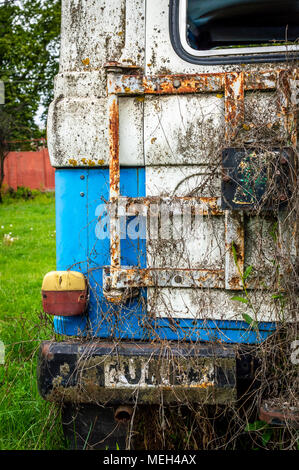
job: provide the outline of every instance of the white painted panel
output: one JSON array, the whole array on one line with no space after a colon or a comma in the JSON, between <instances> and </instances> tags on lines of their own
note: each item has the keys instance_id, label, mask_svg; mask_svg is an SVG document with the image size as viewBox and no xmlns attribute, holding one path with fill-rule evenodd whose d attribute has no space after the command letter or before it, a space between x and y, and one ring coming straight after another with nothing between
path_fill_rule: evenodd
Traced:
<instances>
[{"instance_id":1,"label":"white painted panel","mask_svg":"<svg viewBox=\"0 0 299 470\"><path fill-rule=\"evenodd\" d=\"M201 216L182 212L182 206L178 203L170 206L166 204L160 207L160 214L159 229L155 235L156 239L153 238L150 225L148 223L147 250L147 260L148 266L156 267L171 267L197 269L224 269L224 217L211 215ZM220 197L220 177L214 176L203 167L191 166L171 167L146 167L146 196L184 196L188 195Z\"/></svg>"},{"instance_id":2,"label":"white painted panel","mask_svg":"<svg viewBox=\"0 0 299 470\"><path fill-rule=\"evenodd\" d=\"M144 103L145 108L144 119L145 149L145 159L146 165L183 165L205 163L215 159L215 154L221 145L224 127L224 105L222 95L208 94L204 95L194 95L158 97L147 97Z\"/></svg>"},{"instance_id":3,"label":"white painted panel","mask_svg":"<svg viewBox=\"0 0 299 470\"><path fill-rule=\"evenodd\" d=\"M150 166L146 168L146 194L150 196L193 196L216 197L220 198L221 190L220 169L216 166L213 171L203 166L191 166L181 165L179 166Z\"/></svg>"},{"instance_id":4,"label":"white painted panel","mask_svg":"<svg viewBox=\"0 0 299 470\"><path fill-rule=\"evenodd\" d=\"M148 288L148 311L150 315L161 317L167 317L191 319L198 319L235 320L244 320L242 316L245 312L257 321L277 321L282 320L279 306L271 297L271 292L261 291L256 291L250 292L251 299L255 308L256 314L246 305L237 301L231 300L232 293L219 290L176 288L164 288L158 289ZM293 320L290 318L285 318L285 320Z\"/></svg>"},{"instance_id":5,"label":"white painted panel","mask_svg":"<svg viewBox=\"0 0 299 470\"><path fill-rule=\"evenodd\" d=\"M50 105L48 116L48 141L51 164L55 167L68 166L86 166L103 165L107 158L107 145L106 106L106 99L62 98L58 98Z\"/></svg>"},{"instance_id":6,"label":"white painted panel","mask_svg":"<svg viewBox=\"0 0 299 470\"><path fill-rule=\"evenodd\" d=\"M144 66L145 52L145 4L146 0L126 0L125 19L125 28L124 32L125 36L125 42L120 61L121 63L125 63Z\"/></svg>"},{"instance_id":7,"label":"white painted panel","mask_svg":"<svg viewBox=\"0 0 299 470\"><path fill-rule=\"evenodd\" d=\"M108 119L105 63L109 61L121 61L125 64L144 67L145 19L145 0L62 0L62 14L60 71L55 81L55 98L49 109L48 122L48 141L51 164L55 167L90 166L108 166L109 162L107 133ZM120 163L124 166L139 166L144 164L143 139L143 104L134 98L126 99L120 99Z\"/></svg>"},{"instance_id":8,"label":"white painted panel","mask_svg":"<svg viewBox=\"0 0 299 470\"><path fill-rule=\"evenodd\" d=\"M130 97L128 98L120 98L119 103L119 116L120 124L119 128L120 148L120 166L144 166L144 157L143 134L143 102L135 98Z\"/></svg>"},{"instance_id":9,"label":"white painted panel","mask_svg":"<svg viewBox=\"0 0 299 470\"><path fill-rule=\"evenodd\" d=\"M194 73L195 69L202 72L207 71L211 71L213 67L199 67L182 60L176 53L173 48L170 40L169 29L169 0L147 0L146 17L146 74L150 75L166 73Z\"/></svg>"},{"instance_id":10,"label":"white painted panel","mask_svg":"<svg viewBox=\"0 0 299 470\"><path fill-rule=\"evenodd\" d=\"M107 98L69 98L57 99L51 104L48 115L48 138L51 163L54 167L69 166L109 166L107 127ZM143 103L135 99L129 98L120 98L120 165L125 166L144 166L144 161L142 116L143 118Z\"/></svg>"},{"instance_id":11,"label":"white painted panel","mask_svg":"<svg viewBox=\"0 0 299 470\"><path fill-rule=\"evenodd\" d=\"M167 268L165 267L188 269L224 269L224 217L205 216L193 217L191 226L184 224L184 218L176 215L170 222L169 227L162 227L160 230L160 236L158 240L147 239L147 261L149 266L156 268Z\"/></svg>"},{"instance_id":12,"label":"white painted panel","mask_svg":"<svg viewBox=\"0 0 299 470\"><path fill-rule=\"evenodd\" d=\"M119 60L125 44L125 33L124 29L125 15L125 0L112 1L108 0L63 0L62 7L61 42L60 72L66 71L87 69L100 67L106 62L110 60Z\"/></svg>"}]
</instances>

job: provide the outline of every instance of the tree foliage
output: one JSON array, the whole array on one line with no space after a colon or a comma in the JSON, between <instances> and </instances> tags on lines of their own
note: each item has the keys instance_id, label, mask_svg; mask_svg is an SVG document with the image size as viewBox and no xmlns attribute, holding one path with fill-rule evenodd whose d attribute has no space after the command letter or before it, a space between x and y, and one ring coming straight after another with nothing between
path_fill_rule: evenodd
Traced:
<instances>
[{"instance_id":1,"label":"tree foliage","mask_svg":"<svg viewBox=\"0 0 299 470\"><path fill-rule=\"evenodd\" d=\"M38 111L41 107L45 110L42 117L45 122L46 116L46 110L52 98L53 79L58 70L59 41L60 29L60 12L61 4L60 0L0 0L0 80L5 84L5 104L0 105L0 189L4 177L3 170L4 160L9 150L15 148L16 144L11 142L22 141L22 148L30 148L30 139L38 138L44 135L45 131L40 129L35 119Z\"/></svg>"}]
</instances>

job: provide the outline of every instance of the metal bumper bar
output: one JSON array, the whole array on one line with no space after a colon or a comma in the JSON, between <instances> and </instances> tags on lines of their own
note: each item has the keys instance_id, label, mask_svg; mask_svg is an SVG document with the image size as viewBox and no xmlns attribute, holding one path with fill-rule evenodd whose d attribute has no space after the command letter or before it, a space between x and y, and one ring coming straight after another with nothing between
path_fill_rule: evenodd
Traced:
<instances>
[{"instance_id":1,"label":"metal bumper bar","mask_svg":"<svg viewBox=\"0 0 299 470\"><path fill-rule=\"evenodd\" d=\"M96 341L86 342L58 342L44 341L40 348L38 375L38 384L40 393L43 398L52 402L93 403L103 405L128 404L160 404L162 399L164 404L195 402L210 404L233 402L236 398L236 347L232 345L222 345L207 343L182 345L175 343L165 345L159 344L125 342L113 343Z\"/></svg>"}]
</instances>

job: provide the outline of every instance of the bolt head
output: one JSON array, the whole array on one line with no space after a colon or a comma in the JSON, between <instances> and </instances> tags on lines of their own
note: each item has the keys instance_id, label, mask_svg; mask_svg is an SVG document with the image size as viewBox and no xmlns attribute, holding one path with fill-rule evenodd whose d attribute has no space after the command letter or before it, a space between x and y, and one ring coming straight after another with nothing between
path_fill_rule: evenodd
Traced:
<instances>
[{"instance_id":1,"label":"bolt head","mask_svg":"<svg viewBox=\"0 0 299 470\"><path fill-rule=\"evenodd\" d=\"M179 88L181 85L181 81L177 79L176 78L173 82L174 89L175 88Z\"/></svg>"}]
</instances>

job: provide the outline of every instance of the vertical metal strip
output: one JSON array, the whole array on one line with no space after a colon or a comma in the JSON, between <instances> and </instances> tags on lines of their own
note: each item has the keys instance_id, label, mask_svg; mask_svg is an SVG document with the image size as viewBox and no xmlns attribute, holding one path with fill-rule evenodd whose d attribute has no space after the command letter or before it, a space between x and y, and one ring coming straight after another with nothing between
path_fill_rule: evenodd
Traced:
<instances>
[{"instance_id":1,"label":"vertical metal strip","mask_svg":"<svg viewBox=\"0 0 299 470\"><path fill-rule=\"evenodd\" d=\"M286 135L287 145L292 146L296 151L297 141L297 134L296 111L296 98L297 74L297 70L292 73L287 70L283 70L279 72L278 77L277 89L278 93L278 115L282 116L284 120L284 124Z\"/></svg>"},{"instance_id":2,"label":"vertical metal strip","mask_svg":"<svg viewBox=\"0 0 299 470\"><path fill-rule=\"evenodd\" d=\"M227 211L225 213L225 246L226 250L225 259L225 289L234 290L243 290L242 278L244 273L245 243L244 238L244 214L240 211Z\"/></svg>"},{"instance_id":3,"label":"vertical metal strip","mask_svg":"<svg viewBox=\"0 0 299 470\"><path fill-rule=\"evenodd\" d=\"M120 259L121 255L120 246L120 225L117 212L118 210L118 199L120 195L120 176L119 153L119 107L118 96L113 94L108 96L108 111L109 121L108 128L109 150L109 166L110 188L110 246L111 268L116 268L120 267Z\"/></svg>"},{"instance_id":4,"label":"vertical metal strip","mask_svg":"<svg viewBox=\"0 0 299 470\"><path fill-rule=\"evenodd\" d=\"M243 212L229 211L225 211L225 245L226 249L225 262L225 288L231 290L242 290L243 286L242 281L242 277L244 273L244 251L245 247L244 236L244 216ZM225 135L227 146L233 141L237 134L238 129L244 121L244 76L243 72L238 73L225 73L225 118L226 128Z\"/></svg>"},{"instance_id":5,"label":"vertical metal strip","mask_svg":"<svg viewBox=\"0 0 299 470\"><path fill-rule=\"evenodd\" d=\"M244 72L237 73L236 71L231 73L226 73L224 82L225 86L225 117L226 129L225 136L228 143L236 137L237 131L239 126L243 123L244 119Z\"/></svg>"},{"instance_id":6,"label":"vertical metal strip","mask_svg":"<svg viewBox=\"0 0 299 470\"><path fill-rule=\"evenodd\" d=\"M277 87L278 99L278 105L277 114L283 118L285 133L286 145L292 147L294 151L297 156L297 104L298 69L294 69L293 71L283 70L278 73ZM298 239L298 233L299 229L297 220L295 220L292 230L293 236L291 242L291 249L293 253L293 259L297 258L299 252ZM280 237L283 237L283 214L280 214L278 219L279 225ZM295 167L293 172L295 178L297 174L298 164L296 157L293 163ZM285 246L285 244L282 239L279 245L279 249Z\"/></svg>"}]
</instances>

